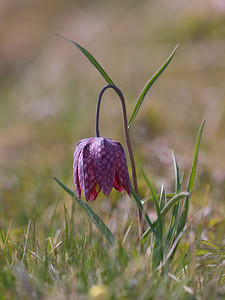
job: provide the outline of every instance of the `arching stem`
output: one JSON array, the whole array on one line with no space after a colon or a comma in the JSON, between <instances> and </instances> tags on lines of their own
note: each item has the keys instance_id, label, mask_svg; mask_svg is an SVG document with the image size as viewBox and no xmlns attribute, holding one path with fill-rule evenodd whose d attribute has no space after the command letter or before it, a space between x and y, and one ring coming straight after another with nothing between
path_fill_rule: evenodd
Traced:
<instances>
[{"instance_id":1,"label":"arching stem","mask_svg":"<svg viewBox=\"0 0 225 300\"><path fill-rule=\"evenodd\" d=\"M96 136L100 138L99 127L99 119L100 105L103 94L107 89L112 88L118 95L121 101L122 107L123 118L123 122L124 134L128 152L132 171L132 178L134 190L138 196L138 192L137 179L136 170L133 152L132 147L130 141L128 129L127 117L125 100L123 95L119 88L114 85L106 85L101 91L98 98L96 116ZM137 208L138 212L139 235L139 239L141 237L142 233L142 214L139 208Z\"/></svg>"}]
</instances>

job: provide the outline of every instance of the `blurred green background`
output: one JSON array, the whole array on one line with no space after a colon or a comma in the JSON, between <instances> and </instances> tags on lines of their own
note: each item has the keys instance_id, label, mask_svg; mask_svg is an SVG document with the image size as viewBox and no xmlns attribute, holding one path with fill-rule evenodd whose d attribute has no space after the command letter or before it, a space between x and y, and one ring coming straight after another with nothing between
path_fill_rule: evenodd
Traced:
<instances>
[{"instance_id":1,"label":"blurred green background","mask_svg":"<svg viewBox=\"0 0 225 300\"><path fill-rule=\"evenodd\" d=\"M207 212L222 218L224 214L225 172L225 141L224 137L225 125L225 4L223 0L171 1L156 0L124 1L72 1L2 0L0 6L0 196L1 209L7 220L13 219L13 226L27 225L27 220L34 215L39 221L46 220L54 209L55 203L64 195L52 179L53 174L73 189L72 168L72 156L76 143L83 138L94 136L96 99L105 82L100 75L76 47L52 33L57 32L77 42L91 52L122 91L126 99L129 118L140 93L147 81L168 57L177 43L180 45L172 62L150 90L130 131L137 164L141 163L149 177L154 183L157 189L164 183L168 192L173 191L174 179L171 149L175 152L180 167L186 173L190 170L195 140L200 123L205 117L206 121L200 152L195 194L193 198L194 209L207 205ZM110 90L104 97L101 109L100 131L102 135L119 140L124 146L120 103L115 94ZM112 200L107 200L110 208L103 206L103 195L97 199L96 203L102 203L101 209L110 211L113 206L113 199L119 197L118 192L113 192ZM141 178L139 178L141 196L146 196L146 188Z\"/></svg>"}]
</instances>

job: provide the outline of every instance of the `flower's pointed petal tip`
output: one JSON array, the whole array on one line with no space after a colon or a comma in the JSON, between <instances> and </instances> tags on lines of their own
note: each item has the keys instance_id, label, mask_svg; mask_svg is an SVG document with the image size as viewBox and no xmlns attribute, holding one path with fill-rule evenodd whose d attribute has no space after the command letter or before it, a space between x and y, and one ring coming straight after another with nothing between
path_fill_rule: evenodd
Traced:
<instances>
[{"instance_id":1,"label":"flower's pointed petal tip","mask_svg":"<svg viewBox=\"0 0 225 300\"><path fill-rule=\"evenodd\" d=\"M96 191L96 188L94 188L92 192L88 193L85 198L86 198L87 201L91 200L89 201L94 202L100 190Z\"/></svg>"},{"instance_id":2,"label":"flower's pointed petal tip","mask_svg":"<svg viewBox=\"0 0 225 300\"><path fill-rule=\"evenodd\" d=\"M130 198L132 194L131 191L131 186L129 178L129 174L128 177L128 181L126 183L125 187L126 191L129 196Z\"/></svg>"},{"instance_id":3,"label":"flower's pointed petal tip","mask_svg":"<svg viewBox=\"0 0 225 300\"><path fill-rule=\"evenodd\" d=\"M96 191L95 187L92 191L88 190L85 190L84 192L84 196L87 201L91 200L89 201L94 202L98 194Z\"/></svg>"},{"instance_id":4,"label":"flower's pointed petal tip","mask_svg":"<svg viewBox=\"0 0 225 300\"><path fill-rule=\"evenodd\" d=\"M75 185L76 191L76 195L78 200L82 199L81 198L81 190L77 190L76 186Z\"/></svg>"},{"instance_id":5,"label":"flower's pointed petal tip","mask_svg":"<svg viewBox=\"0 0 225 300\"><path fill-rule=\"evenodd\" d=\"M114 188L118 191L122 193L127 193L130 198L131 196L131 190L128 188L121 186L114 186Z\"/></svg>"},{"instance_id":6,"label":"flower's pointed petal tip","mask_svg":"<svg viewBox=\"0 0 225 300\"><path fill-rule=\"evenodd\" d=\"M101 188L102 193L108 197L110 194L112 190L113 186L110 184L111 185L103 186L105 185L101 186L99 185Z\"/></svg>"},{"instance_id":7,"label":"flower's pointed petal tip","mask_svg":"<svg viewBox=\"0 0 225 300\"><path fill-rule=\"evenodd\" d=\"M76 193L77 198L80 200L81 196L81 190L80 186L75 185Z\"/></svg>"},{"instance_id":8,"label":"flower's pointed petal tip","mask_svg":"<svg viewBox=\"0 0 225 300\"><path fill-rule=\"evenodd\" d=\"M130 186L127 190L126 188L127 193L129 196L130 198L131 196L131 190Z\"/></svg>"},{"instance_id":9,"label":"flower's pointed petal tip","mask_svg":"<svg viewBox=\"0 0 225 300\"><path fill-rule=\"evenodd\" d=\"M103 194L107 196L107 198L110 194L112 190L112 188L106 187L104 188L103 186L102 190Z\"/></svg>"},{"instance_id":10,"label":"flower's pointed petal tip","mask_svg":"<svg viewBox=\"0 0 225 300\"><path fill-rule=\"evenodd\" d=\"M125 190L123 186L118 182L118 179L116 175L115 184L114 182L114 187L117 191L121 192L125 192Z\"/></svg>"},{"instance_id":11,"label":"flower's pointed petal tip","mask_svg":"<svg viewBox=\"0 0 225 300\"><path fill-rule=\"evenodd\" d=\"M127 176L126 174L125 178L120 176L120 178L118 173L117 171L115 179L114 188L120 192L125 193L126 191L130 198L131 196L131 187L128 173L127 171ZM122 179L123 181L119 180Z\"/></svg>"}]
</instances>

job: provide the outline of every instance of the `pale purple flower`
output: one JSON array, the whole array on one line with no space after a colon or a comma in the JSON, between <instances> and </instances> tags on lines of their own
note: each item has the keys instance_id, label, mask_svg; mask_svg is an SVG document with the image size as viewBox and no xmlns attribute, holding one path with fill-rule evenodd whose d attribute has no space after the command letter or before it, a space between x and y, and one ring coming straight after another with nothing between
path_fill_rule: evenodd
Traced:
<instances>
[{"instance_id":1,"label":"pale purple flower","mask_svg":"<svg viewBox=\"0 0 225 300\"><path fill-rule=\"evenodd\" d=\"M73 174L76 191L79 200L81 196L81 189L83 190L86 200L94 201L101 190L105 195L109 195L113 187L121 192L126 191L130 197L131 195L131 189L125 153L120 143L111 139L99 137L92 138L89 138L79 141L77 145L74 153L73 170Z\"/></svg>"}]
</instances>

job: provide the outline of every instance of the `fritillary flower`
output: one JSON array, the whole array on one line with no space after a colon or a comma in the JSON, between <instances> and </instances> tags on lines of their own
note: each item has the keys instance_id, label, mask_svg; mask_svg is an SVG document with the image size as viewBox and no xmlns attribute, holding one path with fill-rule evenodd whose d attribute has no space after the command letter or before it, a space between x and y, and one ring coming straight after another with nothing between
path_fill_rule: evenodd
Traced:
<instances>
[{"instance_id":1,"label":"fritillary flower","mask_svg":"<svg viewBox=\"0 0 225 300\"><path fill-rule=\"evenodd\" d=\"M93 137L94 138L89 138L79 141L74 152L73 173L74 181L77 195L80 200L81 194L81 190L83 190L86 200L94 201L101 190L107 197L109 195L113 187L120 192L126 191L130 197L131 195L131 189L125 153L120 143L109 138Z\"/></svg>"}]
</instances>

